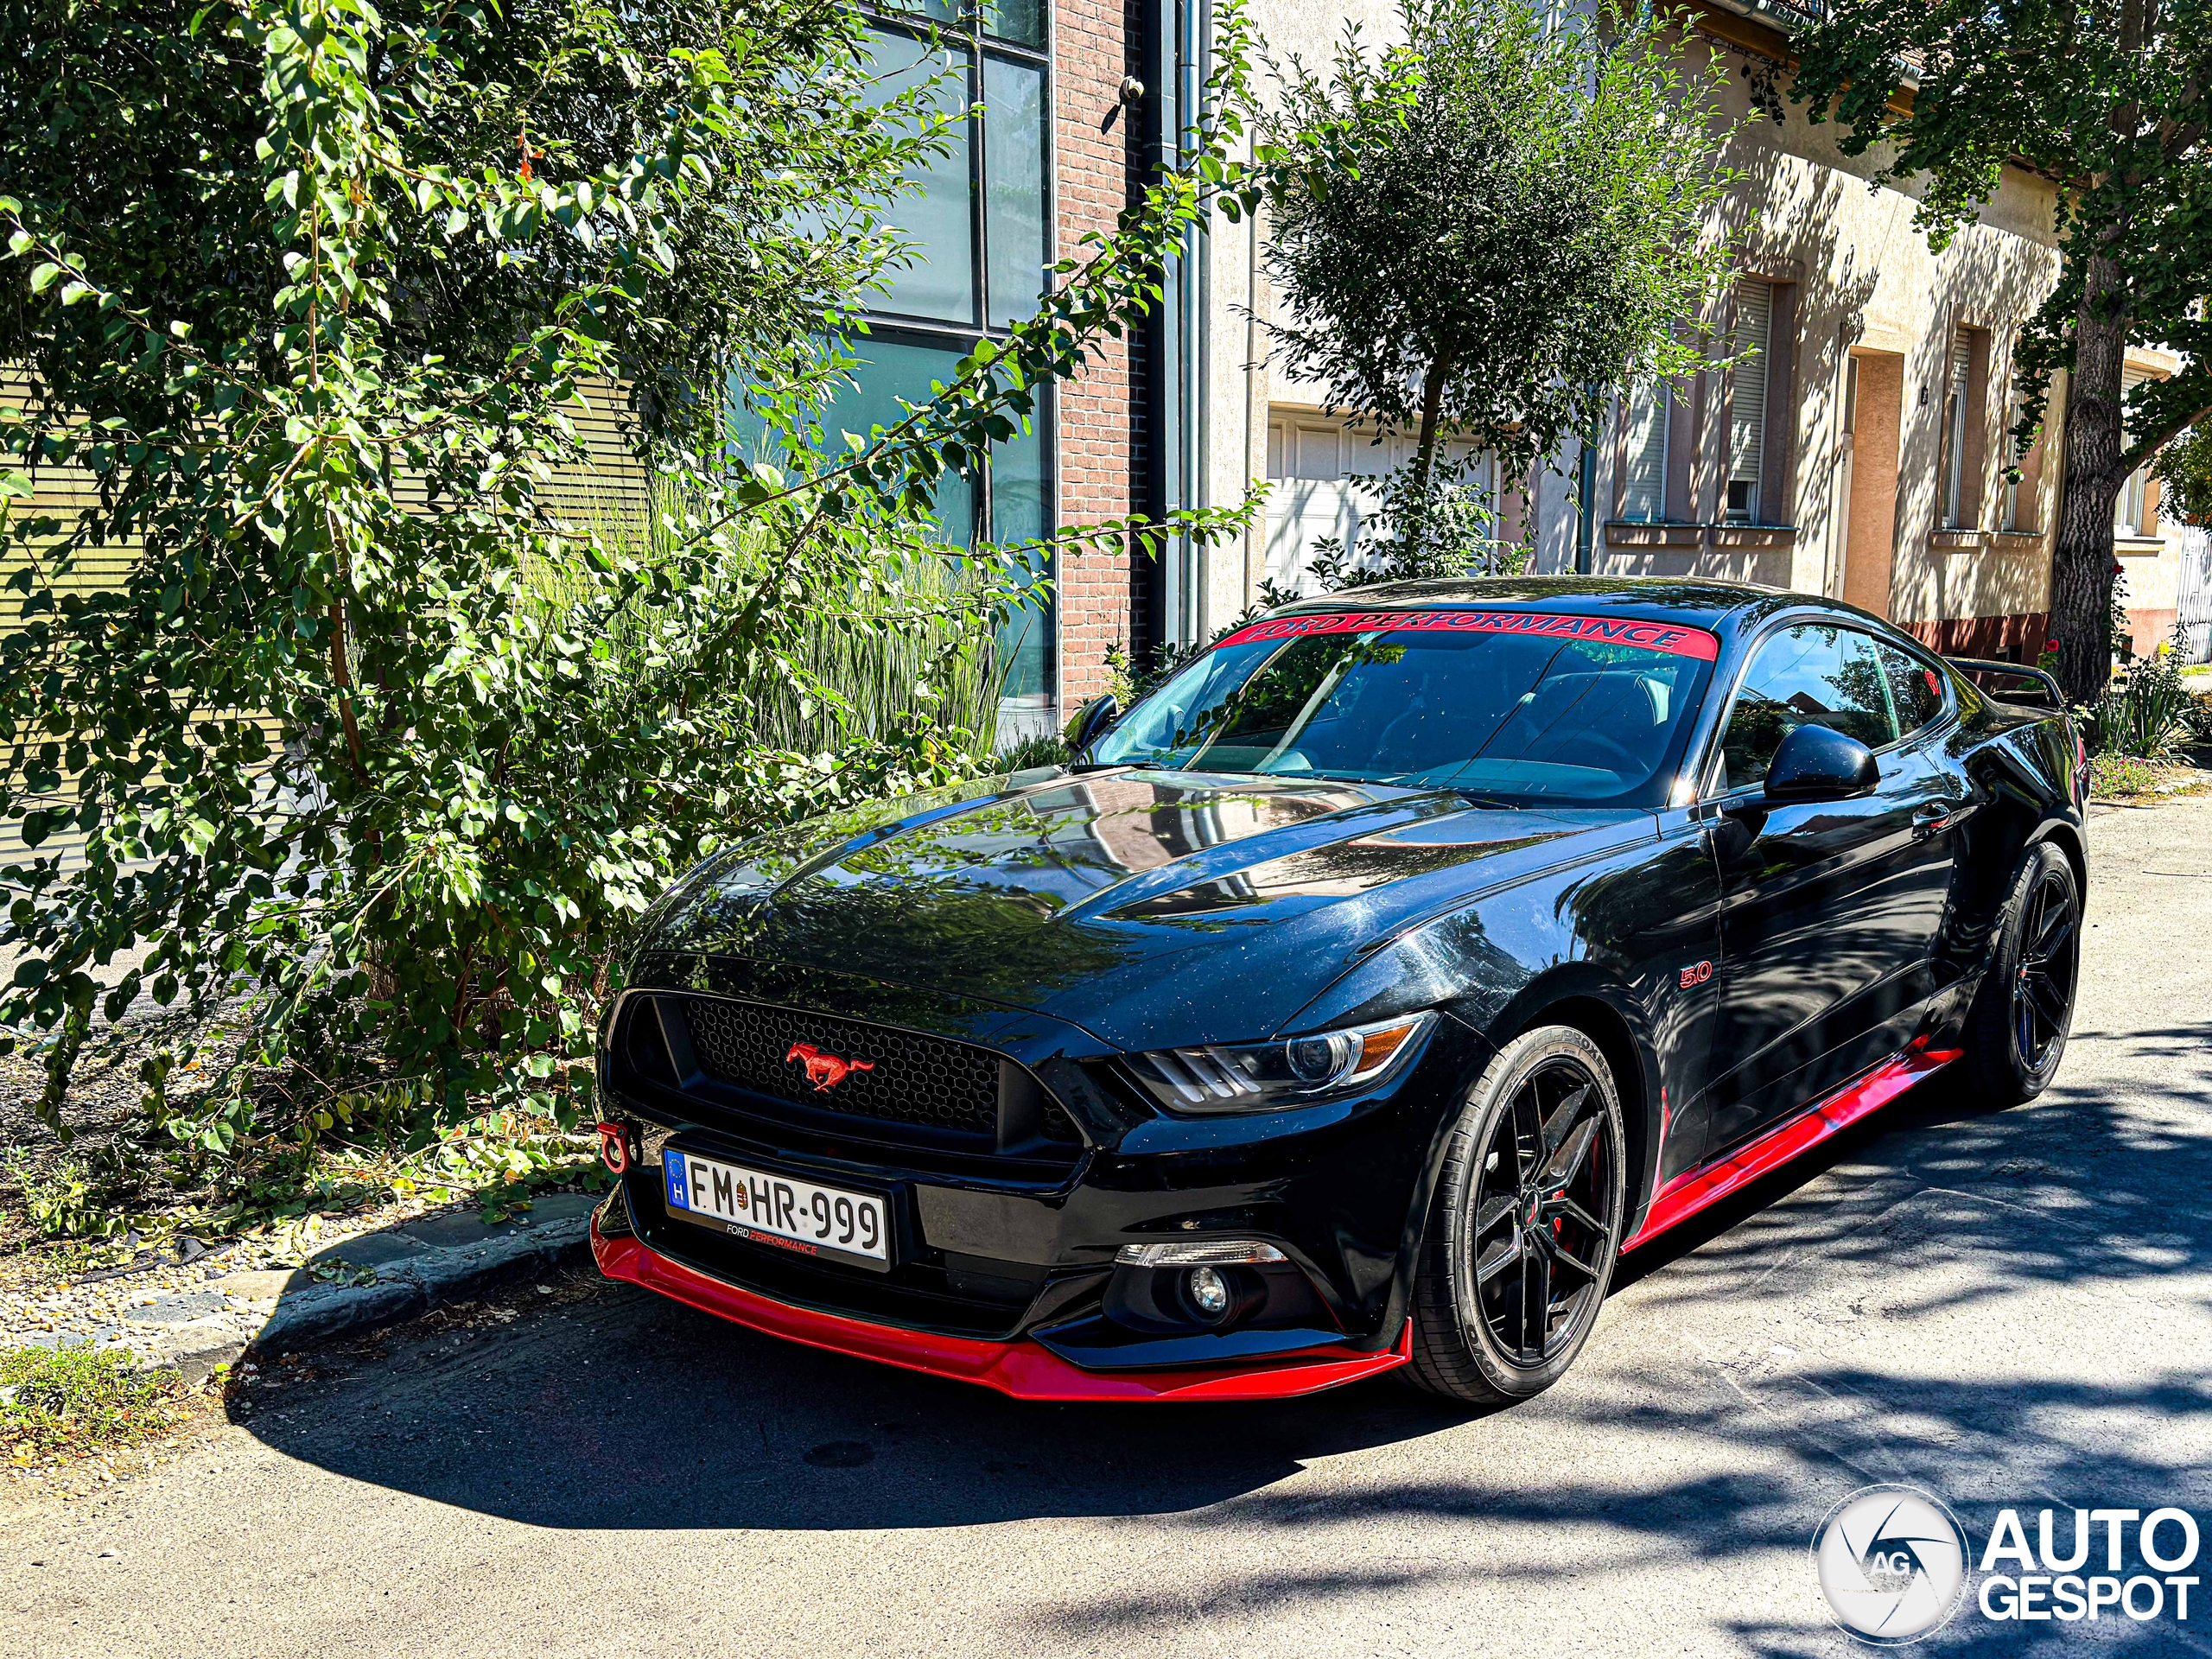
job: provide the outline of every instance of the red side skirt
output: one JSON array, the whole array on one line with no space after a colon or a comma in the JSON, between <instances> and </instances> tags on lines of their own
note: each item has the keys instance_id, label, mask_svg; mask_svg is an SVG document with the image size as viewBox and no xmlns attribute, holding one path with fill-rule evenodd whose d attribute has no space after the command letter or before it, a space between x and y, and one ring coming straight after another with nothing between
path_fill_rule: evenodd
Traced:
<instances>
[{"instance_id":1,"label":"red side skirt","mask_svg":"<svg viewBox=\"0 0 2212 1659\"><path fill-rule=\"evenodd\" d=\"M999 1342L918 1332L786 1305L710 1277L654 1252L636 1238L605 1238L593 1222L592 1249L601 1272L760 1332L829 1351L990 1387L1015 1398L1047 1401L1240 1401L1283 1398L1310 1394L1394 1369L1410 1360L1410 1320L1393 1348L1370 1354L1334 1345L1226 1370L1096 1373L1075 1367L1033 1341Z\"/></svg>"},{"instance_id":2,"label":"red side skirt","mask_svg":"<svg viewBox=\"0 0 2212 1659\"><path fill-rule=\"evenodd\" d=\"M1961 1050L1929 1052L1917 1045L1726 1157L1676 1177L1656 1195L1641 1230L1622 1249L1630 1250L1793 1159L1904 1092L1915 1084L1960 1057Z\"/></svg>"}]
</instances>

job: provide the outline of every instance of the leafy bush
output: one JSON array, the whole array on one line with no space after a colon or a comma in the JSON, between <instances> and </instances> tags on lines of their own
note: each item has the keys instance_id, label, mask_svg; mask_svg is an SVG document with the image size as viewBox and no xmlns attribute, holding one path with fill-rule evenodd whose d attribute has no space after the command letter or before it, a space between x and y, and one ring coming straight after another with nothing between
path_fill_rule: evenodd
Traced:
<instances>
[{"instance_id":1,"label":"leafy bush","mask_svg":"<svg viewBox=\"0 0 2212 1659\"><path fill-rule=\"evenodd\" d=\"M1380 504L1363 522L1357 543L1348 548L1340 537L1317 538L1308 573L1322 593L1396 581L1522 574L1534 552L1530 543L1512 544L1497 539L1496 503L1470 476L1476 460L1438 467L1425 478L1412 461L1389 474L1352 480L1377 493Z\"/></svg>"},{"instance_id":2,"label":"leafy bush","mask_svg":"<svg viewBox=\"0 0 2212 1659\"><path fill-rule=\"evenodd\" d=\"M34 855L0 874L12 897L0 942L22 952L0 1025L45 1044L50 1123L103 992L93 970L141 946L146 957L105 995L111 1020L143 998L192 1017L143 1071L151 1122L208 1159L285 1156L350 1126L317 1100L366 1075L404 1084L408 1146L490 1105L558 1127L588 1109L590 1038L624 939L674 874L732 837L849 800L958 777L988 747L988 632L1033 588L1033 550L947 550L931 519L940 484L1021 430L1039 393L1157 301L1160 269L1211 213L1249 209L1259 175L1230 161L1247 35L1233 3L1207 101L1223 118L1005 340L982 342L927 402L849 448L825 434L823 410L854 360L837 337L854 299L903 254L883 215L959 119L871 81L858 12L809 0L611 9L541 0L496 10L328 0L149 0L124 8L36 0L0 14L16 96L0 113L0 212L16 283L0 313L0 359L29 365L32 396L0 416L15 498L33 466L81 468L97 487L80 515L7 524L22 626L0 639L0 807ZM556 487L588 461L575 416L617 385L632 441L658 480L645 523L603 523ZM247 1038L218 1089L172 1099L201 1015L245 993ZM1236 533L1240 512L1199 512L1065 531L1065 544ZM116 548L133 560L120 588L85 592L73 573ZM734 461L728 397L766 446ZM256 1090L283 1067L313 1089Z\"/></svg>"},{"instance_id":3,"label":"leafy bush","mask_svg":"<svg viewBox=\"0 0 2212 1659\"><path fill-rule=\"evenodd\" d=\"M105 1237L123 1232L128 1224L100 1195L108 1184L82 1160L64 1156L43 1169L35 1166L18 1149L9 1150L5 1170L34 1234L45 1239Z\"/></svg>"},{"instance_id":4,"label":"leafy bush","mask_svg":"<svg viewBox=\"0 0 2212 1659\"><path fill-rule=\"evenodd\" d=\"M2212 692L2191 692L2184 716L2190 741L2199 747L2212 747Z\"/></svg>"},{"instance_id":5,"label":"leafy bush","mask_svg":"<svg viewBox=\"0 0 2212 1659\"><path fill-rule=\"evenodd\" d=\"M2147 657L2136 660L2090 711L2094 746L2099 753L2153 760L2171 759L2190 737L2194 701L2182 682L2180 655L2171 644L2164 644Z\"/></svg>"},{"instance_id":6,"label":"leafy bush","mask_svg":"<svg viewBox=\"0 0 2212 1659\"><path fill-rule=\"evenodd\" d=\"M2190 425L2161 449L2152 465L2152 472L2161 486L2160 501L2163 516L2184 523L2202 524L2212 520L2212 420L2200 420Z\"/></svg>"}]
</instances>

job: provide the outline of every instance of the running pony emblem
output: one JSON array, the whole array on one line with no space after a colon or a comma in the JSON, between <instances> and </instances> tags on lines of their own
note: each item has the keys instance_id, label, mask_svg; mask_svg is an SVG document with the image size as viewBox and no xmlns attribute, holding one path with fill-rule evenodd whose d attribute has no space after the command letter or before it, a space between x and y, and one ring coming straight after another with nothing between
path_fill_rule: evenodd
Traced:
<instances>
[{"instance_id":1,"label":"running pony emblem","mask_svg":"<svg viewBox=\"0 0 2212 1659\"><path fill-rule=\"evenodd\" d=\"M803 1063L807 1080L813 1084L816 1092L828 1092L853 1072L873 1071L872 1062L849 1060L821 1050L813 1045L803 1042L793 1044L785 1058L786 1063L796 1060Z\"/></svg>"}]
</instances>

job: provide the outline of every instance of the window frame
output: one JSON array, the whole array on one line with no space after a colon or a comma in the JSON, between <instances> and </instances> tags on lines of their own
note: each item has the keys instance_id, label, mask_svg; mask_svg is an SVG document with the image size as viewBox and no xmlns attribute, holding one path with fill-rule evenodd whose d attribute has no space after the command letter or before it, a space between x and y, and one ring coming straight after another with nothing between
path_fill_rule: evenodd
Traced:
<instances>
[{"instance_id":1,"label":"window frame","mask_svg":"<svg viewBox=\"0 0 2212 1659\"><path fill-rule=\"evenodd\" d=\"M887 308L887 300L862 306L861 315L887 327L965 341L968 350L981 338L1002 339L1011 332L1008 324L993 321L989 276L988 196L990 169L983 85L985 59L993 55L1039 70L1042 74L1042 212L1045 237L1043 271L1048 271L1057 257L1057 148L1054 143L1057 88L1052 48L1055 29L1052 6L1045 5L1046 45L1033 48L983 32L982 6L963 7L964 23L933 23L912 12L868 6L861 14L866 27L925 44L932 33L947 47L957 41L965 54L971 269L976 322L961 322Z\"/></svg>"},{"instance_id":2,"label":"window frame","mask_svg":"<svg viewBox=\"0 0 2212 1659\"><path fill-rule=\"evenodd\" d=\"M2160 539L2157 517L2148 528L2142 523L2148 504L2151 461L2147 461L2124 477L2115 498L2114 529L2116 537L2133 541ZM2168 378L2158 370L2129 366L2123 363L2121 394L2122 425L2120 446L2124 453L2131 439L2126 425L2126 399L2139 386Z\"/></svg>"},{"instance_id":3,"label":"window frame","mask_svg":"<svg viewBox=\"0 0 2212 1659\"><path fill-rule=\"evenodd\" d=\"M1722 759L1727 727L1750 670L1766 644L1777 633L1799 626L1819 626L1859 634L1873 643L1889 642L1925 667L1936 668L1943 705L1936 717L1870 751L1878 758L1935 734L1958 717L1960 706L1950 672L1916 641L1897 631L1881 632L1857 619L1815 611L1797 611L1769 620L1756 630L1745 645L1742 658L1719 706L1719 714L1706 738L1706 749L1692 775L1698 779L1691 805L1733 801L1764 791L1764 779L1715 792L1715 772ZM1894 701L1891 699L1892 722L1897 721Z\"/></svg>"},{"instance_id":4,"label":"window frame","mask_svg":"<svg viewBox=\"0 0 2212 1659\"><path fill-rule=\"evenodd\" d=\"M1649 517L1637 516L1630 510L1630 474L1635 416L1640 387L1631 382L1618 397L1619 457L1611 521L1624 524L1661 524L1671 522L1668 486L1672 452L1672 426L1674 419L1674 390L1670 381L1655 377L1640 390L1649 397L1657 433L1657 474Z\"/></svg>"},{"instance_id":5,"label":"window frame","mask_svg":"<svg viewBox=\"0 0 2212 1659\"><path fill-rule=\"evenodd\" d=\"M1738 273L1732 284L1729 342L1732 353L1741 349L1742 290L1756 285L1763 293L1765 309L1763 337L1751 363L1731 366L1727 392L1728 416L1719 435L1722 452L1716 523L1724 525L1758 526L1770 522L1768 495L1773 484L1767 430L1772 410L1775 317L1777 283L1763 276ZM1749 499L1740 516L1729 499L1736 473L1737 393L1745 383L1746 367L1758 376L1761 410L1752 441L1758 458L1756 475L1750 480Z\"/></svg>"},{"instance_id":6,"label":"window frame","mask_svg":"<svg viewBox=\"0 0 2212 1659\"><path fill-rule=\"evenodd\" d=\"M1965 465L1973 375L1973 344L1963 327L1954 327L1949 336L1950 347L1944 360L1943 397L1941 404L1942 426L1938 448L1938 528L1947 530L1969 528L1963 517L1966 509Z\"/></svg>"}]
</instances>

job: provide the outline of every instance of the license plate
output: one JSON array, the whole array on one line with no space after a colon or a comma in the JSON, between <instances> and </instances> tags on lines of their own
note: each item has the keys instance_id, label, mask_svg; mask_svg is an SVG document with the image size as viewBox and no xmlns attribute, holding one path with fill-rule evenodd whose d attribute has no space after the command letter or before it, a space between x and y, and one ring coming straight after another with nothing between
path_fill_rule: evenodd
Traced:
<instances>
[{"instance_id":1,"label":"license plate","mask_svg":"<svg viewBox=\"0 0 2212 1659\"><path fill-rule=\"evenodd\" d=\"M663 1153L664 1186L669 1214L721 1232L806 1255L836 1260L881 1270L889 1268L887 1211L881 1198L822 1185L670 1148Z\"/></svg>"}]
</instances>

